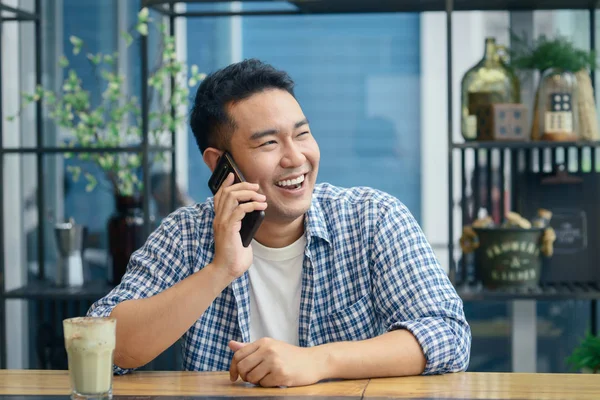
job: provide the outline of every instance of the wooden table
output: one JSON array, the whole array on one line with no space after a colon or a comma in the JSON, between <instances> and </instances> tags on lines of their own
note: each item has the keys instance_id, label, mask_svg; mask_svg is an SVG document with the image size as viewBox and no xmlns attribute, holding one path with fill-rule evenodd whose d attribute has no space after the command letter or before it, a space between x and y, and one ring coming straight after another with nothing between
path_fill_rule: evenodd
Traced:
<instances>
[{"instance_id":1,"label":"wooden table","mask_svg":"<svg viewBox=\"0 0 600 400\"><path fill-rule=\"evenodd\" d=\"M438 376L395 378L325 382L305 387L281 389L260 388L242 382L230 383L228 373L160 372L136 372L129 375L115 377L113 386L114 396L126 400L128 396L186 396L201 399L209 396L241 399L248 397L287 399L297 399L311 396L315 398L343 398L347 400L397 398L408 399L503 399L583 399L600 399L600 375L566 374L471 373L450 374ZM10 395L65 395L69 393L67 371L2 370L0 374L0 399Z\"/></svg>"}]
</instances>

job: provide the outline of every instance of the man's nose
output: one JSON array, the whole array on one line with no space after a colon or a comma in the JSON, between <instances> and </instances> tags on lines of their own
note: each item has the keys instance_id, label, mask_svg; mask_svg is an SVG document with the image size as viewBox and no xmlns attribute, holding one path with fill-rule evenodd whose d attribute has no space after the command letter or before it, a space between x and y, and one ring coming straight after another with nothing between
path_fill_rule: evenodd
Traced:
<instances>
[{"instance_id":1,"label":"man's nose","mask_svg":"<svg viewBox=\"0 0 600 400\"><path fill-rule=\"evenodd\" d=\"M292 168L301 167L307 161L305 156L299 147L291 143L286 149L281 161L281 166L284 168Z\"/></svg>"}]
</instances>

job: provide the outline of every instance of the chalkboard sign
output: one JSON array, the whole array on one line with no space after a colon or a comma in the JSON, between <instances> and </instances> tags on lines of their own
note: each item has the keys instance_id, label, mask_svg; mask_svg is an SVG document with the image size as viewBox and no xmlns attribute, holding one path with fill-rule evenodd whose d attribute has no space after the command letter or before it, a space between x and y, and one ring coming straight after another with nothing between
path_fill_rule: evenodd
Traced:
<instances>
[{"instance_id":1,"label":"chalkboard sign","mask_svg":"<svg viewBox=\"0 0 600 400\"><path fill-rule=\"evenodd\" d=\"M518 175L518 202L516 211L528 218L534 217L539 208L550 209L553 213L551 224L557 236L554 246L554 256L543 261L541 276L542 283L600 283L600 246L594 245L600 238L600 206L599 198L600 178L599 174L581 173L569 173L568 179L555 179L555 173L538 173L529 171Z\"/></svg>"}]
</instances>

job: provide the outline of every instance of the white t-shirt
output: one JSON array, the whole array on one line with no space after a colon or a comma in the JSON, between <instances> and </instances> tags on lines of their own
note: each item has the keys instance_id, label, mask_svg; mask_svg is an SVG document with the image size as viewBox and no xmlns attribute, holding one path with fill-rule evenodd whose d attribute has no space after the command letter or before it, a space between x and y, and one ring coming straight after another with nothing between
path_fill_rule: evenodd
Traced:
<instances>
[{"instance_id":1,"label":"white t-shirt","mask_svg":"<svg viewBox=\"0 0 600 400\"><path fill-rule=\"evenodd\" d=\"M295 242L285 248L268 248L253 240L251 244L253 252L253 263L248 271L250 287L250 338L252 342L264 337L268 337L295 345L299 344L298 332L301 289L302 269L306 239L304 235Z\"/></svg>"}]
</instances>

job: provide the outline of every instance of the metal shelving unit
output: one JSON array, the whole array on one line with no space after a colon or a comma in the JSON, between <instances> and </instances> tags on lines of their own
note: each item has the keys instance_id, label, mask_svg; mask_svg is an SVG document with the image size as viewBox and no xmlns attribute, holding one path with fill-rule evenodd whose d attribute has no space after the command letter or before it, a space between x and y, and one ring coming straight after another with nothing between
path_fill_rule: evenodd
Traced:
<instances>
[{"instance_id":1,"label":"metal shelving unit","mask_svg":"<svg viewBox=\"0 0 600 400\"><path fill-rule=\"evenodd\" d=\"M41 326L57 328L57 322L69 316L71 311L80 316L81 305L89 305L110 291L112 287L106 282L92 282L81 287L58 287L46 279L45 263L46 257L44 245L45 241L44 229L45 223L44 156L66 153L138 153L142 155L144 230L146 237L151 233L151 221L149 200L150 196L150 172L149 155L154 152L172 153L171 194L171 205L175 204L176 187L174 183L176 179L175 135L172 131L172 140L169 146L150 145L148 127L148 104L142 101L142 139L140 144L126 147L55 147L45 146L42 118L42 102L36 102L35 130L36 142L35 147L22 147L14 148L4 147L0 123L0 343L0 368L6 368L5 310L7 299L21 299L34 301L37 306L37 320ZM30 154L36 156L37 168L37 194L36 199L38 223L37 234L38 275L36 280L31 281L23 287L5 292L4 272L6 267L15 268L15 266L6 266L4 256L5 252L4 225L4 169L5 155L16 155ZM0 2L0 24L7 22L31 22L35 24L35 85L42 85L42 26L42 0L35 0L35 12L30 12L5 5ZM149 74L147 37L142 36L140 54L142 62L141 78L142 98L146 98L148 88L147 83ZM171 33L174 34L174 17L169 18ZM4 118L0 98L0 119ZM46 315L50 315L50 323L45 323ZM0 78L0 93L2 89L2 83Z\"/></svg>"},{"instance_id":2,"label":"metal shelving unit","mask_svg":"<svg viewBox=\"0 0 600 400\"><path fill-rule=\"evenodd\" d=\"M91 282L79 287L57 287L46 281L39 280L17 289L4 292L4 299L15 299L42 300L46 299L70 301L71 300L81 300L94 301L106 295L114 287L106 282L99 281Z\"/></svg>"},{"instance_id":3,"label":"metal shelving unit","mask_svg":"<svg viewBox=\"0 0 600 400\"><path fill-rule=\"evenodd\" d=\"M275 3L288 3L289 7L284 10L279 7L267 7L263 10L224 12L214 12L210 11L202 12L193 11L177 12L169 10L168 6L180 3L227 3L231 1L223 0L143 0L143 4L167 15L173 15L177 17L234 16L273 15L332 14L418 12L445 11L523 11L569 9L578 10L589 10L597 7L597 0L575 0L571 1L561 0L409 0L325 0L313 1L299 0L277 1ZM241 0L245 2L255 2L261 0ZM266 5L269 1L262 1Z\"/></svg>"},{"instance_id":4,"label":"metal shelving unit","mask_svg":"<svg viewBox=\"0 0 600 400\"><path fill-rule=\"evenodd\" d=\"M531 141L523 142L482 141L471 141L473 142L456 143L452 143L451 146L454 149L505 149L509 150L528 149L545 149L568 148L575 148L580 149L585 148L600 147L600 142L590 141L560 142Z\"/></svg>"},{"instance_id":5,"label":"metal shelving unit","mask_svg":"<svg viewBox=\"0 0 600 400\"><path fill-rule=\"evenodd\" d=\"M542 284L538 287L524 288L512 288L493 290L486 289L479 285L458 285L457 289L461 297L465 301L501 301L524 300L556 301L569 300L595 300L600 298L600 285L593 283L558 283L554 284Z\"/></svg>"},{"instance_id":6,"label":"metal shelving unit","mask_svg":"<svg viewBox=\"0 0 600 400\"><path fill-rule=\"evenodd\" d=\"M516 182L518 171L530 171L533 167L534 155L544 151L544 157L552 157L566 149L575 149L579 161L584 152L592 150L592 165L596 165L595 150L600 147L600 143L579 142L567 143L543 142L479 142L457 143L453 142L453 93L451 80L447 81L447 124L448 172L449 241L448 250L451 255L450 272L459 293L465 301L508 301L517 299L540 300L563 300L570 299L593 300L600 298L600 278L594 282L568 282L546 281L539 287L531 289L492 291L481 288L477 283L469 282L464 269L457 268L459 263L454 257L456 239L453 229L455 223L452 210L458 207L462 209L463 224L473 218L467 210L467 200L463 198L457 205L454 201L454 176L452 172L457 161L461 166L461 193L465 193L467 175L465 168L466 157L474 157L477 164L499 154L501 169L511 170L508 177L503 174L499 177L503 188ZM263 2L265 10L241 11L194 11L176 12L176 3L228 3L228 1L183 0L142 0L142 5L158 11L168 18L171 34L174 34L174 23L177 18L196 18L237 16L300 15L415 12L442 11L446 13L447 51L447 75L452 77L452 17L454 11L522 11L545 10L589 10L591 47L595 48L595 12L600 0L373 0L369 1L353 0L287 1L289 7L281 8L281 1L276 8L268 6L268 2ZM165 151L174 153L175 135L170 146L153 147L148 143L148 105L142 102L143 132L142 143L138 146L123 148L66 149L43 146L43 135L41 123L41 105L38 104L36 125L38 142L35 148L4 149L0 133L0 226L3 225L2 167L5 154L35 154L38 161L38 209L39 225L38 247L39 279L22 288L5 293L3 278L0 293L0 327L4 335L4 313L5 299L56 300L88 301L102 297L111 287L104 284L88 285L78 289L53 287L45 281L43 240L44 202L42 161L45 154L59 154L63 152L140 152L143 156L145 233L150 234L149 207L149 167L148 154L154 151ZM33 21L36 25L36 81L41 82L40 45L40 24L39 13L41 2L37 0L35 15L0 5L0 10L13 12L10 16L3 17L0 21ZM148 44L146 38L142 38L140 54L142 64L141 75L142 99L147 92L148 62ZM493 173L488 163L480 163L488 166L483 169L487 182L491 182ZM2 340L0 367L6 366L5 353L6 342ZM596 328L596 301L592 301L592 327ZM4 259L0 256L0 279L5 271ZM0 228L0 253L4 252L4 239ZM175 182L175 157L172 157L172 182ZM510 195L515 203L518 196L517 190L509 190ZM171 184L171 201L175 203L175 185ZM491 205L491 194L489 190L484 201ZM504 205L505 196L501 196L500 204Z\"/></svg>"},{"instance_id":7,"label":"metal shelving unit","mask_svg":"<svg viewBox=\"0 0 600 400\"><path fill-rule=\"evenodd\" d=\"M5 368L6 364L6 335L5 324L6 306L3 298L5 283L5 262L4 257L5 251L4 226L4 153L2 122L0 124L0 340L2 344L0 351L0 368ZM9 22L22 23L26 22L34 24L36 41L41 36L41 23L39 14L40 6L40 0L36 0L35 9L33 13L28 11L6 5L0 2L0 39L2 34L2 25ZM36 46L35 80L37 85L41 83L41 50L40 46ZM36 119L36 137L41 139L41 116ZM0 50L0 95L3 87L1 76L2 58L3 56ZM0 122L4 117L2 110L2 101L0 96ZM41 159L41 154L37 156L38 167L38 173L40 173ZM37 199L43 201L43 190L39 190ZM42 235L38 249L43 249ZM41 110L38 108L38 116Z\"/></svg>"}]
</instances>

